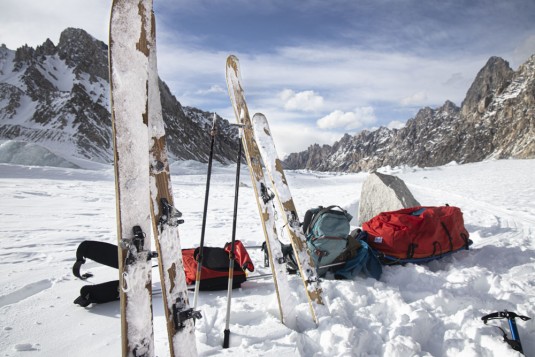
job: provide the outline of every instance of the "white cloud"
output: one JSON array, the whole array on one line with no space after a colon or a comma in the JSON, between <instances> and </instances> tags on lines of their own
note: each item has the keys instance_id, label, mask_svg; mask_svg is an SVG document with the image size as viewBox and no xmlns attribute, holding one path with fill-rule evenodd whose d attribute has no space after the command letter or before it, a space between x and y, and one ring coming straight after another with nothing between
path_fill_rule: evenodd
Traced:
<instances>
[{"instance_id":1,"label":"white cloud","mask_svg":"<svg viewBox=\"0 0 535 357\"><path fill-rule=\"evenodd\" d=\"M49 37L56 45L62 31L68 27L82 28L97 39L107 43L109 22L110 2L106 1L71 0L49 0L45 1L23 0L2 0L2 9L0 13L0 43L5 43L7 47L13 50L25 44L34 47L41 44Z\"/></svg>"},{"instance_id":2,"label":"white cloud","mask_svg":"<svg viewBox=\"0 0 535 357\"><path fill-rule=\"evenodd\" d=\"M417 105L423 105L427 102L428 98L428 96L426 92L421 91L404 98L400 101L402 105L406 106Z\"/></svg>"},{"instance_id":3,"label":"white cloud","mask_svg":"<svg viewBox=\"0 0 535 357\"><path fill-rule=\"evenodd\" d=\"M306 91L296 92L290 89L286 89L279 93L279 98L283 101L283 105L286 110L311 111L316 111L322 108L324 104L324 100L323 97L310 90Z\"/></svg>"},{"instance_id":4,"label":"white cloud","mask_svg":"<svg viewBox=\"0 0 535 357\"><path fill-rule=\"evenodd\" d=\"M203 95L216 94L224 93L225 95L227 92L227 90L218 85L213 85L208 89L201 89L195 92L197 94Z\"/></svg>"},{"instance_id":5,"label":"white cloud","mask_svg":"<svg viewBox=\"0 0 535 357\"><path fill-rule=\"evenodd\" d=\"M349 112L344 112L340 110L336 110L327 115L316 122L318 127L324 129L329 129L342 128L348 130L356 129L373 123L377 120L373 108L368 106L369 107L364 107L356 108L355 111Z\"/></svg>"},{"instance_id":6,"label":"white cloud","mask_svg":"<svg viewBox=\"0 0 535 357\"><path fill-rule=\"evenodd\" d=\"M390 129L399 129L403 128L406 124L406 123L401 121L395 120L387 124L386 127Z\"/></svg>"},{"instance_id":7,"label":"white cloud","mask_svg":"<svg viewBox=\"0 0 535 357\"><path fill-rule=\"evenodd\" d=\"M277 148L277 152L280 158L282 159L289 154L306 150L311 144L318 144L320 145L327 144L331 145L342 136L339 132L333 132L326 130L317 129L306 124L292 123L283 122L279 123L270 121L270 128Z\"/></svg>"},{"instance_id":8,"label":"white cloud","mask_svg":"<svg viewBox=\"0 0 535 357\"><path fill-rule=\"evenodd\" d=\"M512 61L513 67L516 67L526 61L531 55L535 54L535 35L530 35L517 47L514 49Z\"/></svg>"}]
</instances>

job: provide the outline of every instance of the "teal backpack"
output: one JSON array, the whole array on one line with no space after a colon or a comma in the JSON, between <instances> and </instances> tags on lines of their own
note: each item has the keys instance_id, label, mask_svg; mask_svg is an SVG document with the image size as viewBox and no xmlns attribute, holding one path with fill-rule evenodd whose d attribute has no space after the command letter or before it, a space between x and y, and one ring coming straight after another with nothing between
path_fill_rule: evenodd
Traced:
<instances>
[{"instance_id":1,"label":"teal backpack","mask_svg":"<svg viewBox=\"0 0 535 357\"><path fill-rule=\"evenodd\" d=\"M350 231L350 223L352 216L339 206L320 207L311 209L306 212L303 224L303 228L307 241L307 246L313 259L319 275L324 275L330 267L325 267L330 265L346 250Z\"/></svg>"}]
</instances>

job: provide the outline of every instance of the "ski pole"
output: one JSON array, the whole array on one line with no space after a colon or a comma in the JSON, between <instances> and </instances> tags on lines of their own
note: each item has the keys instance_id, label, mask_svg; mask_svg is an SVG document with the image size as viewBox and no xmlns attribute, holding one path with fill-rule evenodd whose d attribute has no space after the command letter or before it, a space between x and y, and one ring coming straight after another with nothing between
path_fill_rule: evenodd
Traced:
<instances>
[{"instance_id":1,"label":"ski pole","mask_svg":"<svg viewBox=\"0 0 535 357\"><path fill-rule=\"evenodd\" d=\"M195 286L193 304L193 309L195 310L197 306L201 276L201 272L203 263L203 253L204 243L206 224L206 220L208 204L209 193L211 176L213 157L213 153L216 131L215 127L217 119L217 115L214 113L213 117L213 121L212 128L210 132L211 138L207 177L206 183L205 196L202 224L199 252L197 259L196 281Z\"/></svg>"},{"instance_id":2,"label":"ski pole","mask_svg":"<svg viewBox=\"0 0 535 357\"><path fill-rule=\"evenodd\" d=\"M232 234L231 245L229 255L229 272L228 285L227 300L226 323L225 327L224 334L223 348L228 348L229 344L230 330L229 331L230 315L231 299L233 283L234 261L235 240L236 236L237 211L238 205L239 184L240 176L240 172L242 149L242 127L240 124L238 128L239 134L239 145L237 161L235 192L234 206L233 219Z\"/></svg>"}]
</instances>

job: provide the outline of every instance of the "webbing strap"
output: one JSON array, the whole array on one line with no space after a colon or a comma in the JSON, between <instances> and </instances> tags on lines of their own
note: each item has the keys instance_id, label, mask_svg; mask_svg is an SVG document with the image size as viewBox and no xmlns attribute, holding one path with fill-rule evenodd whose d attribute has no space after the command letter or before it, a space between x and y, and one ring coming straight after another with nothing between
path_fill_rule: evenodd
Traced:
<instances>
[{"instance_id":1,"label":"webbing strap","mask_svg":"<svg viewBox=\"0 0 535 357\"><path fill-rule=\"evenodd\" d=\"M450 249L452 252L453 248L453 239L449 231L446 226L442 221L441 224L441 225L444 229L448 237L450 245Z\"/></svg>"}]
</instances>

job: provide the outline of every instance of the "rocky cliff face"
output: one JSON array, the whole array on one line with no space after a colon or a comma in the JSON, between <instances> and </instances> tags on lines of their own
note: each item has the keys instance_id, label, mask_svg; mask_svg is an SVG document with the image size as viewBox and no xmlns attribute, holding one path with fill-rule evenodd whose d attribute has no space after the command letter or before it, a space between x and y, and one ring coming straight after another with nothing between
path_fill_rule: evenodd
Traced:
<instances>
[{"instance_id":1,"label":"rocky cliff face","mask_svg":"<svg viewBox=\"0 0 535 357\"><path fill-rule=\"evenodd\" d=\"M370 171L386 165L394 166L405 165L425 167L442 165L452 161L463 163L474 162L492 158L535 158L535 54L515 72L505 60L493 56L477 75L460 108L448 100L443 106L435 109L423 108L400 129L389 129L382 127L375 131L363 131L353 136L347 134L332 146L312 145L305 152L290 154L284 162L286 168L297 169L309 169L327 171Z\"/></svg>"},{"instance_id":2,"label":"rocky cliff face","mask_svg":"<svg viewBox=\"0 0 535 357\"><path fill-rule=\"evenodd\" d=\"M0 139L12 139L37 143L54 151L69 152L76 156L100 162L113 162L112 145L111 118L109 103L108 49L106 44L93 38L83 30L70 28L62 32L57 47L49 39L36 48L24 46L14 51L0 46ZM166 124L168 149L172 158L206 161L208 157L212 114L192 108L183 108L164 83L160 80L160 88L164 120ZM222 162L234 161L237 154L237 134L225 120L218 120L219 133L214 158Z\"/></svg>"}]
</instances>

